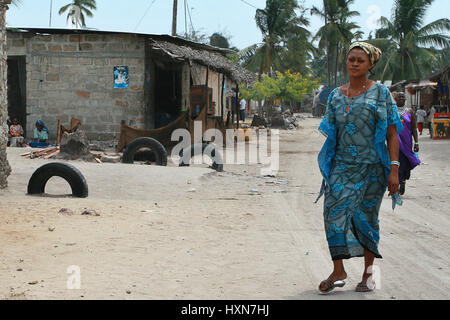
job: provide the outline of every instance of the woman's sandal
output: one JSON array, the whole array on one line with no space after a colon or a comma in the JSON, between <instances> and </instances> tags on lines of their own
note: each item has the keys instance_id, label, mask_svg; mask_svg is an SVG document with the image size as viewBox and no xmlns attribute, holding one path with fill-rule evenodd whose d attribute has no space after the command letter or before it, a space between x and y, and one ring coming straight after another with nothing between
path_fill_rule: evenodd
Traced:
<instances>
[{"instance_id":1,"label":"woman's sandal","mask_svg":"<svg viewBox=\"0 0 450 320\"><path fill-rule=\"evenodd\" d=\"M366 285L368 284L366 283L361 282L357 284L355 291L358 292L370 292L374 290L376 286L376 284L377 283L373 282L373 286L374 287L370 288Z\"/></svg>"},{"instance_id":2,"label":"woman's sandal","mask_svg":"<svg viewBox=\"0 0 450 320\"><path fill-rule=\"evenodd\" d=\"M330 292L336 288L336 287L340 287L340 288L344 287L345 283L346 282L342 280L338 280L334 282L328 279L321 281L321 284L325 282L326 288L325 290L321 290L319 284L319 293L322 294L326 294Z\"/></svg>"}]
</instances>

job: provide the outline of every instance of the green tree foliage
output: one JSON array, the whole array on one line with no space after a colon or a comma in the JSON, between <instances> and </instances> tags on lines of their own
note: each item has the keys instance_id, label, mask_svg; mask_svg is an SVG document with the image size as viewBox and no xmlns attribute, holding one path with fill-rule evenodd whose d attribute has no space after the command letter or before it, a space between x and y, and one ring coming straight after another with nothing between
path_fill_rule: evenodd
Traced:
<instances>
[{"instance_id":1,"label":"green tree foliage","mask_svg":"<svg viewBox=\"0 0 450 320\"><path fill-rule=\"evenodd\" d=\"M230 44L228 38L226 37L222 34L218 32L214 32L210 37L210 45L221 48L230 48Z\"/></svg>"},{"instance_id":2,"label":"green tree foliage","mask_svg":"<svg viewBox=\"0 0 450 320\"><path fill-rule=\"evenodd\" d=\"M448 35L450 28L450 20L446 18L436 20L424 26L424 16L434 0L394 0L392 17L389 19L385 17L380 17L381 28L376 31L375 39L369 41L378 47L384 52L374 71L376 79L385 80L390 79L395 83L402 80L407 80L420 78L432 72L448 62L450 39Z\"/></svg>"},{"instance_id":3,"label":"green tree foliage","mask_svg":"<svg viewBox=\"0 0 450 320\"><path fill-rule=\"evenodd\" d=\"M75 22L83 27L86 27L85 19L85 15L89 17L93 17L93 14L91 10L95 10L97 9L95 0L73 0L72 2L60 8L59 13L61 15L68 11L67 20L71 19L74 14L74 10L73 9L71 10L72 6L78 6L80 10L80 14L79 18L80 20Z\"/></svg>"},{"instance_id":4,"label":"green tree foliage","mask_svg":"<svg viewBox=\"0 0 450 320\"><path fill-rule=\"evenodd\" d=\"M341 83L346 81L346 71L345 67L346 53L351 42L360 39L363 34L357 24L351 21L352 18L359 16L358 12L350 10L350 6L355 0L324 0L322 10L313 5L311 12L313 14L319 16L326 22L319 30L313 40L319 40L319 55L326 57L325 61L327 70L327 75L328 85L332 85L336 86Z\"/></svg>"},{"instance_id":5,"label":"green tree foliage","mask_svg":"<svg viewBox=\"0 0 450 320\"><path fill-rule=\"evenodd\" d=\"M240 90L241 96L248 100L259 101L265 100L268 101L281 100L286 103L300 103L305 97L308 94L319 87L320 80L314 80L309 76L303 76L299 73L292 73L289 69L286 72L282 73L278 71L275 71L275 76L271 77L266 74L262 76L260 81L255 82L253 88L246 88L243 85Z\"/></svg>"},{"instance_id":6,"label":"green tree foliage","mask_svg":"<svg viewBox=\"0 0 450 320\"><path fill-rule=\"evenodd\" d=\"M177 36L184 39L200 43L207 44L209 41L209 39L207 35L200 30L190 30L190 32L186 34L178 34Z\"/></svg>"},{"instance_id":7,"label":"green tree foliage","mask_svg":"<svg viewBox=\"0 0 450 320\"><path fill-rule=\"evenodd\" d=\"M261 75L264 74L275 75L275 70L286 71L289 67L296 71L306 71L307 52L303 51L313 48L308 39L310 35L309 31L305 28L309 25L309 20L302 14L296 13L303 8L299 6L296 0L266 0L266 7L263 9L256 9L255 21L263 36L263 42L255 44L240 51L241 61L242 65L252 71L257 72ZM302 51L295 51L301 47Z\"/></svg>"}]
</instances>

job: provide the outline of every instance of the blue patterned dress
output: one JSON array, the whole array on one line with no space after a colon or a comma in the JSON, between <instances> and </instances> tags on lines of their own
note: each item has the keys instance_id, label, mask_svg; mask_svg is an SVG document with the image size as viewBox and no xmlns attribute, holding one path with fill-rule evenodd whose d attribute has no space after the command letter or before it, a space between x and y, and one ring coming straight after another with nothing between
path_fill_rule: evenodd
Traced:
<instances>
[{"instance_id":1,"label":"blue patterned dress","mask_svg":"<svg viewBox=\"0 0 450 320\"><path fill-rule=\"evenodd\" d=\"M328 99L326 115L318 128L327 138L322 149L319 154L318 161L323 178L322 188L319 197L324 194L324 216L326 236L333 261L364 256L364 249L371 251L378 258L382 258L378 251L379 235L379 228L378 215L383 195L386 190L388 177L390 170L390 161L386 143L387 126L396 125L397 132L401 132L402 126L393 97L389 91L384 85L376 83L365 92L357 97L349 98L344 95L338 87L332 91ZM345 109L349 104L350 108L347 113Z\"/></svg>"}]
</instances>

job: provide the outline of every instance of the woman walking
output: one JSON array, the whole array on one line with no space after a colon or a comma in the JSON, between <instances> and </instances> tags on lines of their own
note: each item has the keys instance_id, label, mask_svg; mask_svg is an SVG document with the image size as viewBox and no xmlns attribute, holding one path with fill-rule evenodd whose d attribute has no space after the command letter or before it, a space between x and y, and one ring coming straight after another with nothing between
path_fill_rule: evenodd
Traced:
<instances>
[{"instance_id":1,"label":"woman walking","mask_svg":"<svg viewBox=\"0 0 450 320\"><path fill-rule=\"evenodd\" d=\"M364 257L364 268L361 281L356 288L359 293L374 290L374 283L366 283L371 274L370 269L375 258L381 258L378 248L379 234L378 216L382 199L387 187L391 196L398 192L398 147L397 132L401 131L402 126L393 97L385 86L368 79L368 73L380 58L381 50L365 42L355 42L348 49L346 65L350 82L332 91L328 99L326 115L318 128L327 138L318 158L319 167L323 176L323 182L319 197L324 194L324 219L326 236L334 268L328 278L320 283L319 288L320 293L328 293L336 287L343 287L347 277L342 260L354 257Z\"/></svg>"},{"instance_id":2,"label":"woman walking","mask_svg":"<svg viewBox=\"0 0 450 320\"><path fill-rule=\"evenodd\" d=\"M402 131L398 134L399 146L399 160L400 164L399 171L399 181L400 185L398 194L403 195L405 191L406 180L409 180L411 172L416 166L420 164L420 160L415 155L415 153L419 152L419 148L416 118L412 110L405 107L405 96L403 92L395 92L393 95L396 102L403 127ZM412 142L414 138L414 149Z\"/></svg>"}]
</instances>

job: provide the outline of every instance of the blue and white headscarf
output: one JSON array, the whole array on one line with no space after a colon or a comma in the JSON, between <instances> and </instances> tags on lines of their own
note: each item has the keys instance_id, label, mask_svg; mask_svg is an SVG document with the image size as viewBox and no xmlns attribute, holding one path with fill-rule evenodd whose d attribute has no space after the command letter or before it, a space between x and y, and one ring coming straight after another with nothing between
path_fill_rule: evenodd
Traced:
<instances>
[{"instance_id":1,"label":"blue and white headscarf","mask_svg":"<svg viewBox=\"0 0 450 320\"><path fill-rule=\"evenodd\" d=\"M37 120L36 123L36 125L40 125L42 126L42 130L40 131L49 132L48 128L46 127L44 122L41 120Z\"/></svg>"}]
</instances>

